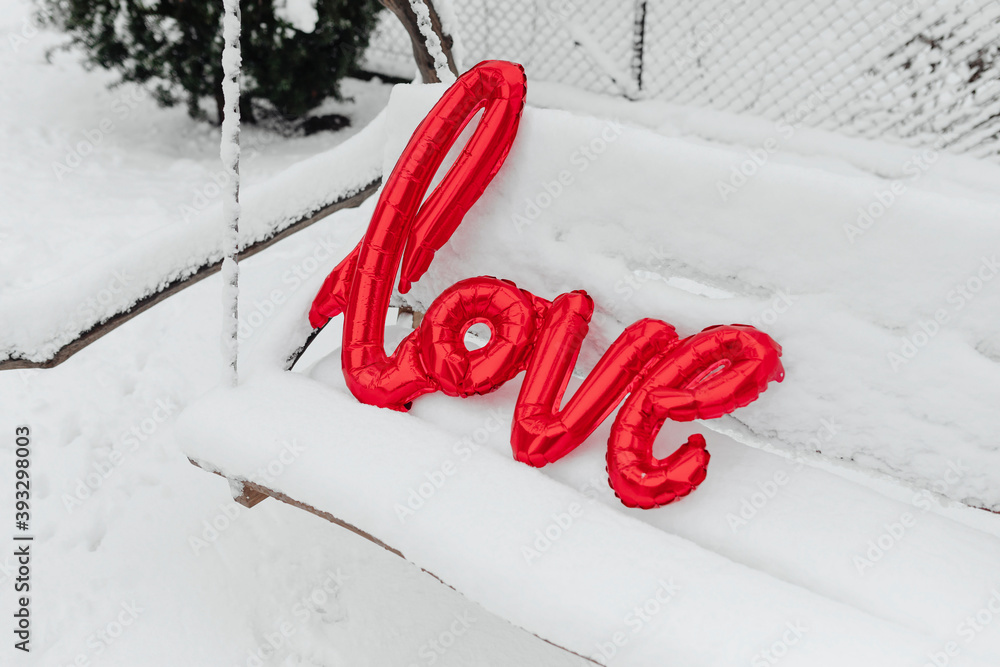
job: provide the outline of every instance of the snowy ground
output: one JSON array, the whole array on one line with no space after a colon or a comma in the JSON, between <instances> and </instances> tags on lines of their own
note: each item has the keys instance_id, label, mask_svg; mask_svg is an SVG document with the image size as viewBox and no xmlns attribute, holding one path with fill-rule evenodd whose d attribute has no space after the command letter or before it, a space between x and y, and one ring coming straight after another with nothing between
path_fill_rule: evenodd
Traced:
<instances>
[{"instance_id":1,"label":"snowy ground","mask_svg":"<svg viewBox=\"0 0 1000 667\"><path fill-rule=\"evenodd\" d=\"M624 119L629 125L600 160L573 161L582 143L618 125L550 112L529 112L508 166L413 296L423 302L459 277L492 272L547 296L585 287L605 309L585 350L591 359L622 324L644 315L664 317L687 333L712 323L751 320L783 342L788 378L727 426L737 436L791 455L806 453L814 437L826 453L855 461L849 469L812 456L806 466L712 433L710 478L690 499L652 512L625 511L605 487L602 459L607 426L568 459L538 474L510 461L503 428L492 430L482 453L419 514L418 530L401 528L393 505L460 441L498 416L507 424L518 383L481 400L423 397L410 415L382 415L345 396L333 340L321 340L301 369L320 384L300 397L301 375L250 377L246 394L288 401L288 412L315 399L384 428L413 430L412 446L384 452L403 461L383 480L382 459L352 465L402 494L364 507L337 507L470 596L463 597L402 560L320 519L270 500L249 512L231 503L224 481L189 466L181 450L194 446L240 465L279 418L192 435L189 424L218 424L233 406L224 397L201 403L178 432L174 417L218 382L219 281L210 278L135 319L56 369L0 373L1 469L11 470L13 427L28 422L35 437L34 653L21 665L281 665L580 664L485 609L600 659L615 631L634 628L628 609L659 590L643 588L651 570L676 579L681 592L619 652L623 663L644 664L669 652L685 665L758 664L784 637L784 624L806 620L806 636L784 646L782 664L817 665L844 655L855 664L995 665L1000 652L999 593L1000 525L993 514L940 504L944 496L995 505L1000 471L996 458L996 284L985 285L959 310L947 292L978 269L979 256L997 247L995 167L941 156L914 176L913 150L830 139L829 135L662 105L626 106L550 86L534 86L532 103ZM197 205L217 166L217 131L142 101L130 112L128 90L106 91L104 73L83 73L70 55L42 63L53 36L42 33L17 47L0 44L2 192L0 295L36 293L148 235L185 222L181 207ZM244 313L271 311L266 297L277 285L293 308L308 302L323 273L316 258L331 266L365 229L367 206L333 216L245 263ZM491 527L523 531L525 538L578 496L587 504L579 529L534 568L489 545ZM288 167L344 140L347 132L286 141L250 131L261 152L243 168L249 191ZM949 308L950 324L896 374L886 357L905 336L912 339L937 306ZM400 92L386 146L388 164L432 99L427 91ZM328 481L298 470L280 481L331 504L357 480L332 467ZM352 81L353 104L327 107L353 116L355 133L387 103L388 87ZM896 179L908 191L852 243L845 228ZM316 425L330 425L307 455L305 471L330 468L322 455L345 442L335 415L320 409ZM69 174L52 169L107 118L115 124ZM542 207L538 196L562 168L573 169L576 191ZM533 586L549 575L610 572L541 596ZM637 193L622 216L622 202L576 196L601 190L601 179ZM728 180L770 140L779 144L745 185ZM0 34L22 33L23 5L0 9ZM268 317L247 343L250 355L267 353ZM666 428L661 441L676 442L700 425ZM425 538L436 530L463 525L481 541L445 529L438 544ZM12 558L0 559L0 586L9 591ZM912 486L875 480L872 471L892 472ZM495 560L495 570L473 567L464 557ZM637 564L623 574L604 567L608 562ZM645 551L608 535L639 539ZM13 488L3 488L4 507L11 507ZM514 488L538 495L505 497ZM737 188L723 199L719 183Z\"/></svg>"}]
</instances>

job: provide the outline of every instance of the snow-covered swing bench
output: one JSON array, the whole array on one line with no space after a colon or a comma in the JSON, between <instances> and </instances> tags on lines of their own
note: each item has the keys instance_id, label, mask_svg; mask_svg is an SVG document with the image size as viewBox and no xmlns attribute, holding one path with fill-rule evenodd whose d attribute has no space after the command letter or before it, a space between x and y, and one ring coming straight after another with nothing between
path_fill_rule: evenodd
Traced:
<instances>
[{"instance_id":1,"label":"snow-covered swing bench","mask_svg":"<svg viewBox=\"0 0 1000 667\"><path fill-rule=\"evenodd\" d=\"M236 499L249 508L269 496L295 505L363 535L423 568L495 614L593 663L727 665L780 656L784 665L904 665L937 647L907 619L934 612L922 595L892 590L893 608L874 602L889 583L871 580L857 584L811 582L795 552L800 539L821 553L823 541L845 533L829 495L851 508L871 502L871 492L838 477L738 445L724 436L708 434L714 460L706 486L680 504L647 512L625 509L608 486L601 441L608 439L607 425L565 460L540 470L513 461L508 434L517 393L509 384L490 394L461 400L438 394L421 397L407 414L361 404L346 386L339 351L321 346L339 338L340 318L331 321L289 373L288 366L314 331L305 314L325 277L320 271L257 327L240 352L238 386L222 387L189 406L177 421L176 438L193 463L229 479ZM590 368L626 323L652 312L667 313L687 333L759 308L759 301L727 295L719 287L731 270L769 272L766 244L724 213L712 215L715 185L702 183L697 171L723 157L608 120L528 107L505 166L418 282L395 305L423 313L445 287L474 275L499 275L542 295L584 288L600 306L581 356L581 367ZM400 86L394 91L381 129L383 173L389 174L420 121L443 94L445 86ZM793 529L746 541L737 537L739 500L759 491ZM347 252L367 228L376 203L372 200L357 209L341 211L322 223ZM652 300L635 279L648 280L663 263L684 262L706 281L674 280L669 295ZM775 419L765 408L717 423L715 428L746 440ZM389 350L408 334L413 323L404 315L385 332ZM665 227L666 221L705 214L700 227ZM686 429L667 424L659 439L676 443ZM758 566L750 568L729 558L735 550ZM698 256L705 246L714 249L713 257Z\"/></svg>"}]
</instances>

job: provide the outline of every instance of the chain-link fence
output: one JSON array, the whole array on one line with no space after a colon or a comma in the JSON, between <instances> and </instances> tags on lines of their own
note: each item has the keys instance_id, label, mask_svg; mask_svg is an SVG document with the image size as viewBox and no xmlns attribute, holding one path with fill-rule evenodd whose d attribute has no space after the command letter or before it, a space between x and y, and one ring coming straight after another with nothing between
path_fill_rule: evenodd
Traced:
<instances>
[{"instance_id":1,"label":"chain-link fence","mask_svg":"<svg viewBox=\"0 0 1000 667\"><path fill-rule=\"evenodd\" d=\"M758 116L869 138L879 138L1000 160L1000 0L828 0L636 0L616 3L599 0L451 0L458 28L458 56L465 67L489 57L520 61L532 79L560 82L594 92L638 99L649 98ZM385 13L367 55L369 68L388 74L412 76L415 70L408 37L394 16Z\"/></svg>"}]
</instances>

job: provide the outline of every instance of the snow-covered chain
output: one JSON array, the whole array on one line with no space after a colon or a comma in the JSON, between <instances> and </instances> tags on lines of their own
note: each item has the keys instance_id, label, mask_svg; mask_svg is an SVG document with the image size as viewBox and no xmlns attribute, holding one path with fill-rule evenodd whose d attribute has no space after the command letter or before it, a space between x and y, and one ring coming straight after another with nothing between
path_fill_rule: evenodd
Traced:
<instances>
[{"instance_id":1,"label":"snow-covered chain","mask_svg":"<svg viewBox=\"0 0 1000 667\"><path fill-rule=\"evenodd\" d=\"M240 212L239 197L240 118L239 113L239 77L241 63L240 38L240 11L239 0L223 0L224 6L223 26L224 48L222 52L224 109L222 120L220 154L224 169L229 177L223 203L223 219L224 229L222 243L224 259L222 267L223 295L222 347L225 363L223 380L234 386L237 381L238 337L238 265L236 261Z\"/></svg>"},{"instance_id":2,"label":"snow-covered chain","mask_svg":"<svg viewBox=\"0 0 1000 667\"><path fill-rule=\"evenodd\" d=\"M430 12L423 0L408 0L417 18L417 23L426 45L428 52L433 58L435 71L440 81L449 84L456 82L456 77L449 67L447 59L444 53L441 41L433 28Z\"/></svg>"}]
</instances>

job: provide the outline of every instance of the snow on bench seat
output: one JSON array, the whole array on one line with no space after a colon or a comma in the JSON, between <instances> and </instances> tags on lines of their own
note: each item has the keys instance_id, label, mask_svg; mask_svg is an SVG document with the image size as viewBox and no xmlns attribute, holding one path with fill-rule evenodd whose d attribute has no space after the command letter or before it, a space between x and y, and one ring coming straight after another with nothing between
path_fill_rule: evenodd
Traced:
<instances>
[{"instance_id":1,"label":"snow on bench seat","mask_svg":"<svg viewBox=\"0 0 1000 667\"><path fill-rule=\"evenodd\" d=\"M748 665L755 655L785 637L790 646L784 665L919 665L925 653L938 649L938 640L734 562L682 538L594 501L582 493L487 447L475 452L450 475L447 463L455 458L453 434L423 419L359 404L350 394L294 373L260 371L235 390L218 389L184 411L176 427L176 437L188 455L204 467L219 470L231 478L255 482L326 512L374 536L492 612L563 647L604 663L613 650L621 664ZM440 473L444 479L412 514L400 513L410 492ZM539 532L550 534L550 546L538 541Z\"/></svg>"},{"instance_id":2,"label":"snow on bench seat","mask_svg":"<svg viewBox=\"0 0 1000 667\"><path fill-rule=\"evenodd\" d=\"M408 415L360 405L344 387L337 347L339 319L332 322L293 374L278 370L310 332L305 314L325 271L312 273L243 343L240 388L210 394L187 409L176 427L177 442L194 461L229 478L250 481L365 532L504 618L580 655L616 664L734 665L782 652L781 665L922 665L955 644L967 665L993 664L1000 651L1000 624L988 625L968 640L963 622L1000 598L1000 540L988 514L968 509L951 514L992 531L991 535L938 515L937 495L899 488L887 495L815 466L815 449L954 498L990 505L1000 472L989 433L998 417L984 405L995 390L990 359L967 355L972 341L990 336L979 311L967 310L897 374L884 361L906 312L923 313L926 295L995 234L979 204L916 191L886 214L886 222L917 225L930 240L905 253L893 249L903 231L886 224L842 248L842 222L882 181L856 172L849 175L773 162L725 203L714 188L740 153L569 114L528 108L509 162L406 300L420 310L452 282L475 275L506 277L543 296L584 287L600 307L578 369L584 373L624 325L646 315L666 319L686 335L714 323L753 321L783 344L787 379L729 420L665 426L656 445L661 456L695 430L716 429L809 461L806 466L707 432L712 459L705 484L685 500L650 512L624 509L608 489L603 461L608 424L566 459L538 471L512 461L508 441L518 378L491 395L462 400L432 394L418 399ZM400 86L390 102L383 168L390 166L440 89ZM297 235L304 245L347 253L366 229L374 199L358 209L339 212ZM285 256L270 250L245 263L241 273L243 312L256 312L289 269ZM580 167L581 149L608 131L601 155ZM921 409L937 399L960 420L944 428L935 412ZM573 179L558 196L538 198L567 169ZM947 233L946 207L967 226L962 236ZM764 318L781 292L792 301L777 318Z\"/></svg>"},{"instance_id":3,"label":"snow on bench seat","mask_svg":"<svg viewBox=\"0 0 1000 667\"><path fill-rule=\"evenodd\" d=\"M995 564L1000 561L999 517L970 508L952 509L950 515L994 531L992 536L938 515L932 496L899 487L889 497L834 473L740 444L725 436L705 430L706 424L674 424L667 422L657 442L660 456L695 430L705 433L712 456L708 478L697 491L680 502L650 512L623 508L608 486L603 459L610 425L604 424L586 444L564 459L538 472L584 495L587 514L594 502L709 549L731 560L885 620L928 635L941 647L956 639L957 621L982 609L997 588ZM465 462L488 450L503 460L510 460L509 428L519 383L516 379L491 395L460 400L434 394L420 398L407 416L365 408L366 419L373 424L387 415L438 428L444 449L432 467L408 471L406 483L387 499L403 525L410 525L409 507L443 501L436 489L423 498L440 474L475 475ZM308 326L294 314L304 312L323 275L317 271L310 282L288 295L288 302L246 341L240 363L245 383L270 382L285 355L308 334ZM332 391L351 405L354 399L347 392L339 361L340 319L335 319L297 365L317 390ZM288 256L272 250L247 261L242 272L244 312L254 313L288 271ZM365 226L373 201L359 209L339 212L296 237L307 256L309 247L352 248L358 231ZM224 456L214 457L198 443L212 437L193 425L178 439L180 447L207 467L236 478L241 467L228 463L247 449L246 443L227 440L211 445ZM1000 624L980 632L966 652L988 657L1000 653ZM262 422L289 409L278 398L243 410ZM258 477L258 484L301 504L304 499L283 485L284 473L275 481ZM373 527L349 523L337 507L309 506L372 537ZM546 530L552 519L540 525L524 525L528 548L534 549L535 530ZM224 434L235 418L222 411L215 427ZM393 342L406 333L405 326L389 327L387 335ZM317 414L337 414L339 404L324 404ZM499 499L494 497L481 510L488 518ZM327 480L323 466L311 470L318 480ZM282 382L273 386L275 398L285 394ZM329 464L337 468L353 465L347 460ZM301 409L299 417L310 421L309 409ZM432 562L423 565L436 574Z\"/></svg>"},{"instance_id":4,"label":"snow on bench seat","mask_svg":"<svg viewBox=\"0 0 1000 667\"><path fill-rule=\"evenodd\" d=\"M1000 310L1000 227L997 223L998 199L991 195L974 196L958 187L922 190L920 177L905 176L902 193L856 236L860 208L877 210L892 182L824 157L783 159L779 149L742 182L732 176L750 157L744 148L662 135L609 120L528 106L507 163L408 298L420 310L457 279L492 274L546 297L583 288L595 299L598 311L582 359L584 371L627 324L645 316L664 319L686 336L712 324L751 323L764 330L783 346L786 380L734 415L749 436L796 454L823 454L974 506L1000 510L1000 354L996 315ZM415 127L439 95L442 87L396 86L387 109L385 169L391 168ZM920 172L916 152L901 169ZM833 437L823 437L825 421L838 424ZM743 183L733 192L720 192L720 184ZM923 158L924 169L947 169ZM960 462L962 474L948 474Z\"/></svg>"}]
</instances>

